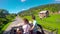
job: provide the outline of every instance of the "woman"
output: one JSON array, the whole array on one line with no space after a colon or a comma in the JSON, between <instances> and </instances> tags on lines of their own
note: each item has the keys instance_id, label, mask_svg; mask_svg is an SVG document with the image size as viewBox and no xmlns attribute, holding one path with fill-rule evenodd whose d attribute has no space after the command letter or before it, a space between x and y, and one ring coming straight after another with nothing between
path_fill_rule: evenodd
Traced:
<instances>
[{"instance_id":1,"label":"woman","mask_svg":"<svg viewBox=\"0 0 60 34\"><path fill-rule=\"evenodd\" d=\"M29 22L25 17L24 21L24 25L22 27L24 31L23 34L29 34L30 32L30 28L31 28L29 24Z\"/></svg>"}]
</instances>

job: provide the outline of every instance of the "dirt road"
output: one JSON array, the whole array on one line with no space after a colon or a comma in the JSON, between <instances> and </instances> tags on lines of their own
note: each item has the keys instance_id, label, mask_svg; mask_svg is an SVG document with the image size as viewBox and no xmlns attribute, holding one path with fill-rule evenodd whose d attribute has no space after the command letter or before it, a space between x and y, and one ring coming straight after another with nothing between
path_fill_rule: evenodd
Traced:
<instances>
[{"instance_id":1,"label":"dirt road","mask_svg":"<svg viewBox=\"0 0 60 34\"><path fill-rule=\"evenodd\" d=\"M3 33L4 34L9 34L12 27L19 26L22 24L23 24L23 20L19 17L16 17L15 19L7 28Z\"/></svg>"}]
</instances>

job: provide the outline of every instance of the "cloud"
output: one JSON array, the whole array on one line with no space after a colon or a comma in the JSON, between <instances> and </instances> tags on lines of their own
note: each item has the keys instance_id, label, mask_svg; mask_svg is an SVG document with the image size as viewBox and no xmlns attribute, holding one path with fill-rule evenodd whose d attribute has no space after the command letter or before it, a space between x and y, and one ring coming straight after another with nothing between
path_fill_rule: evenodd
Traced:
<instances>
[{"instance_id":1,"label":"cloud","mask_svg":"<svg viewBox=\"0 0 60 34\"><path fill-rule=\"evenodd\" d=\"M27 0L21 0L21 2L25 2Z\"/></svg>"},{"instance_id":2,"label":"cloud","mask_svg":"<svg viewBox=\"0 0 60 34\"><path fill-rule=\"evenodd\" d=\"M23 9L21 10L25 10L27 9Z\"/></svg>"},{"instance_id":3,"label":"cloud","mask_svg":"<svg viewBox=\"0 0 60 34\"><path fill-rule=\"evenodd\" d=\"M60 0L55 0L55 3L60 3Z\"/></svg>"},{"instance_id":4,"label":"cloud","mask_svg":"<svg viewBox=\"0 0 60 34\"><path fill-rule=\"evenodd\" d=\"M60 0L56 0L54 1L59 1L60 3Z\"/></svg>"}]
</instances>

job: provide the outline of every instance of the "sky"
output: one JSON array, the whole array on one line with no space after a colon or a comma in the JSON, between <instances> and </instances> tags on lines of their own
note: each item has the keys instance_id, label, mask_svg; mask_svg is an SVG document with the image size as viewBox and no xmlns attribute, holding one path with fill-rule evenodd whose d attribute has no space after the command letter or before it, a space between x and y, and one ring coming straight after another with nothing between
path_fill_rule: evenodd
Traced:
<instances>
[{"instance_id":1,"label":"sky","mask_svg":"<svg viewBox=\"0 0 60 34\"><path fill-rule=\"evenodd\" d=\"M43 5L47 4L60 3L60 0L0 0L0 9L5 9L9 11L9 13L17 13L21 11L26 10L30 8Z\"/></svg>"}]
</instances>

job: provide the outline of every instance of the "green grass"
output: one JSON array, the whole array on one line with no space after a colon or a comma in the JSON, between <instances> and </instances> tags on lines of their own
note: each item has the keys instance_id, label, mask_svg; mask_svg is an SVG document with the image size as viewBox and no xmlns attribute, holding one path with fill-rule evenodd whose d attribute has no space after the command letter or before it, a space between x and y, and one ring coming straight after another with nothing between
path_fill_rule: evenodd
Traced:
<instances>
[{"instance_id":1,"label":"green grass","mask_svg":"<svg viewBox=\"0 0 60 34\"><path fill-rule=\"evenodd\" d=\"M9 23L5 25L2 29L3 30L5 30L11 23L10 21Z\"/></svg>"},{"instance_id":2,"label":"green grass","mask_svg":"<svg viewBox=\"0 0 60 34\"><path fill-rule=\"evenodd\" d=\"M45 18L42 20L41 21L37 15L36 17L37 23L43 26L43 28L48 29L46 30L51 30L58 29L58 34L60 34L60 14L53 14L55 15L50 15L50 17ZM32 16L25 16L23 17L29 19L27 20L32 20L31 17Z\"/></svg>"},{"instance_id":3,"label":"green grass","mask_svg":"<svg viewBox=\"0 0 60 34\"><path fill-rule=\"evenodd\" d=\"M39 20L39 17L37 17L38 24L40 24L47 29L51 29L52 30L57 28L58 30L58 34L60 34L60 14L56 14L54 15L50 15L50 17L46 18L42 19L44 20Z\"/></svg>"},{"instance_id":4,"label":"green grass","mask_svg":"<svg viewBox=\"0 0 60 34\"><path fill-rule=\"evenodd\" d=\"M0 30L0 34L4 33L2 32L5 31L7 27L12 23L10 22L6 24L5 24L3 28Z\"/></svg>"}]
</instances>

